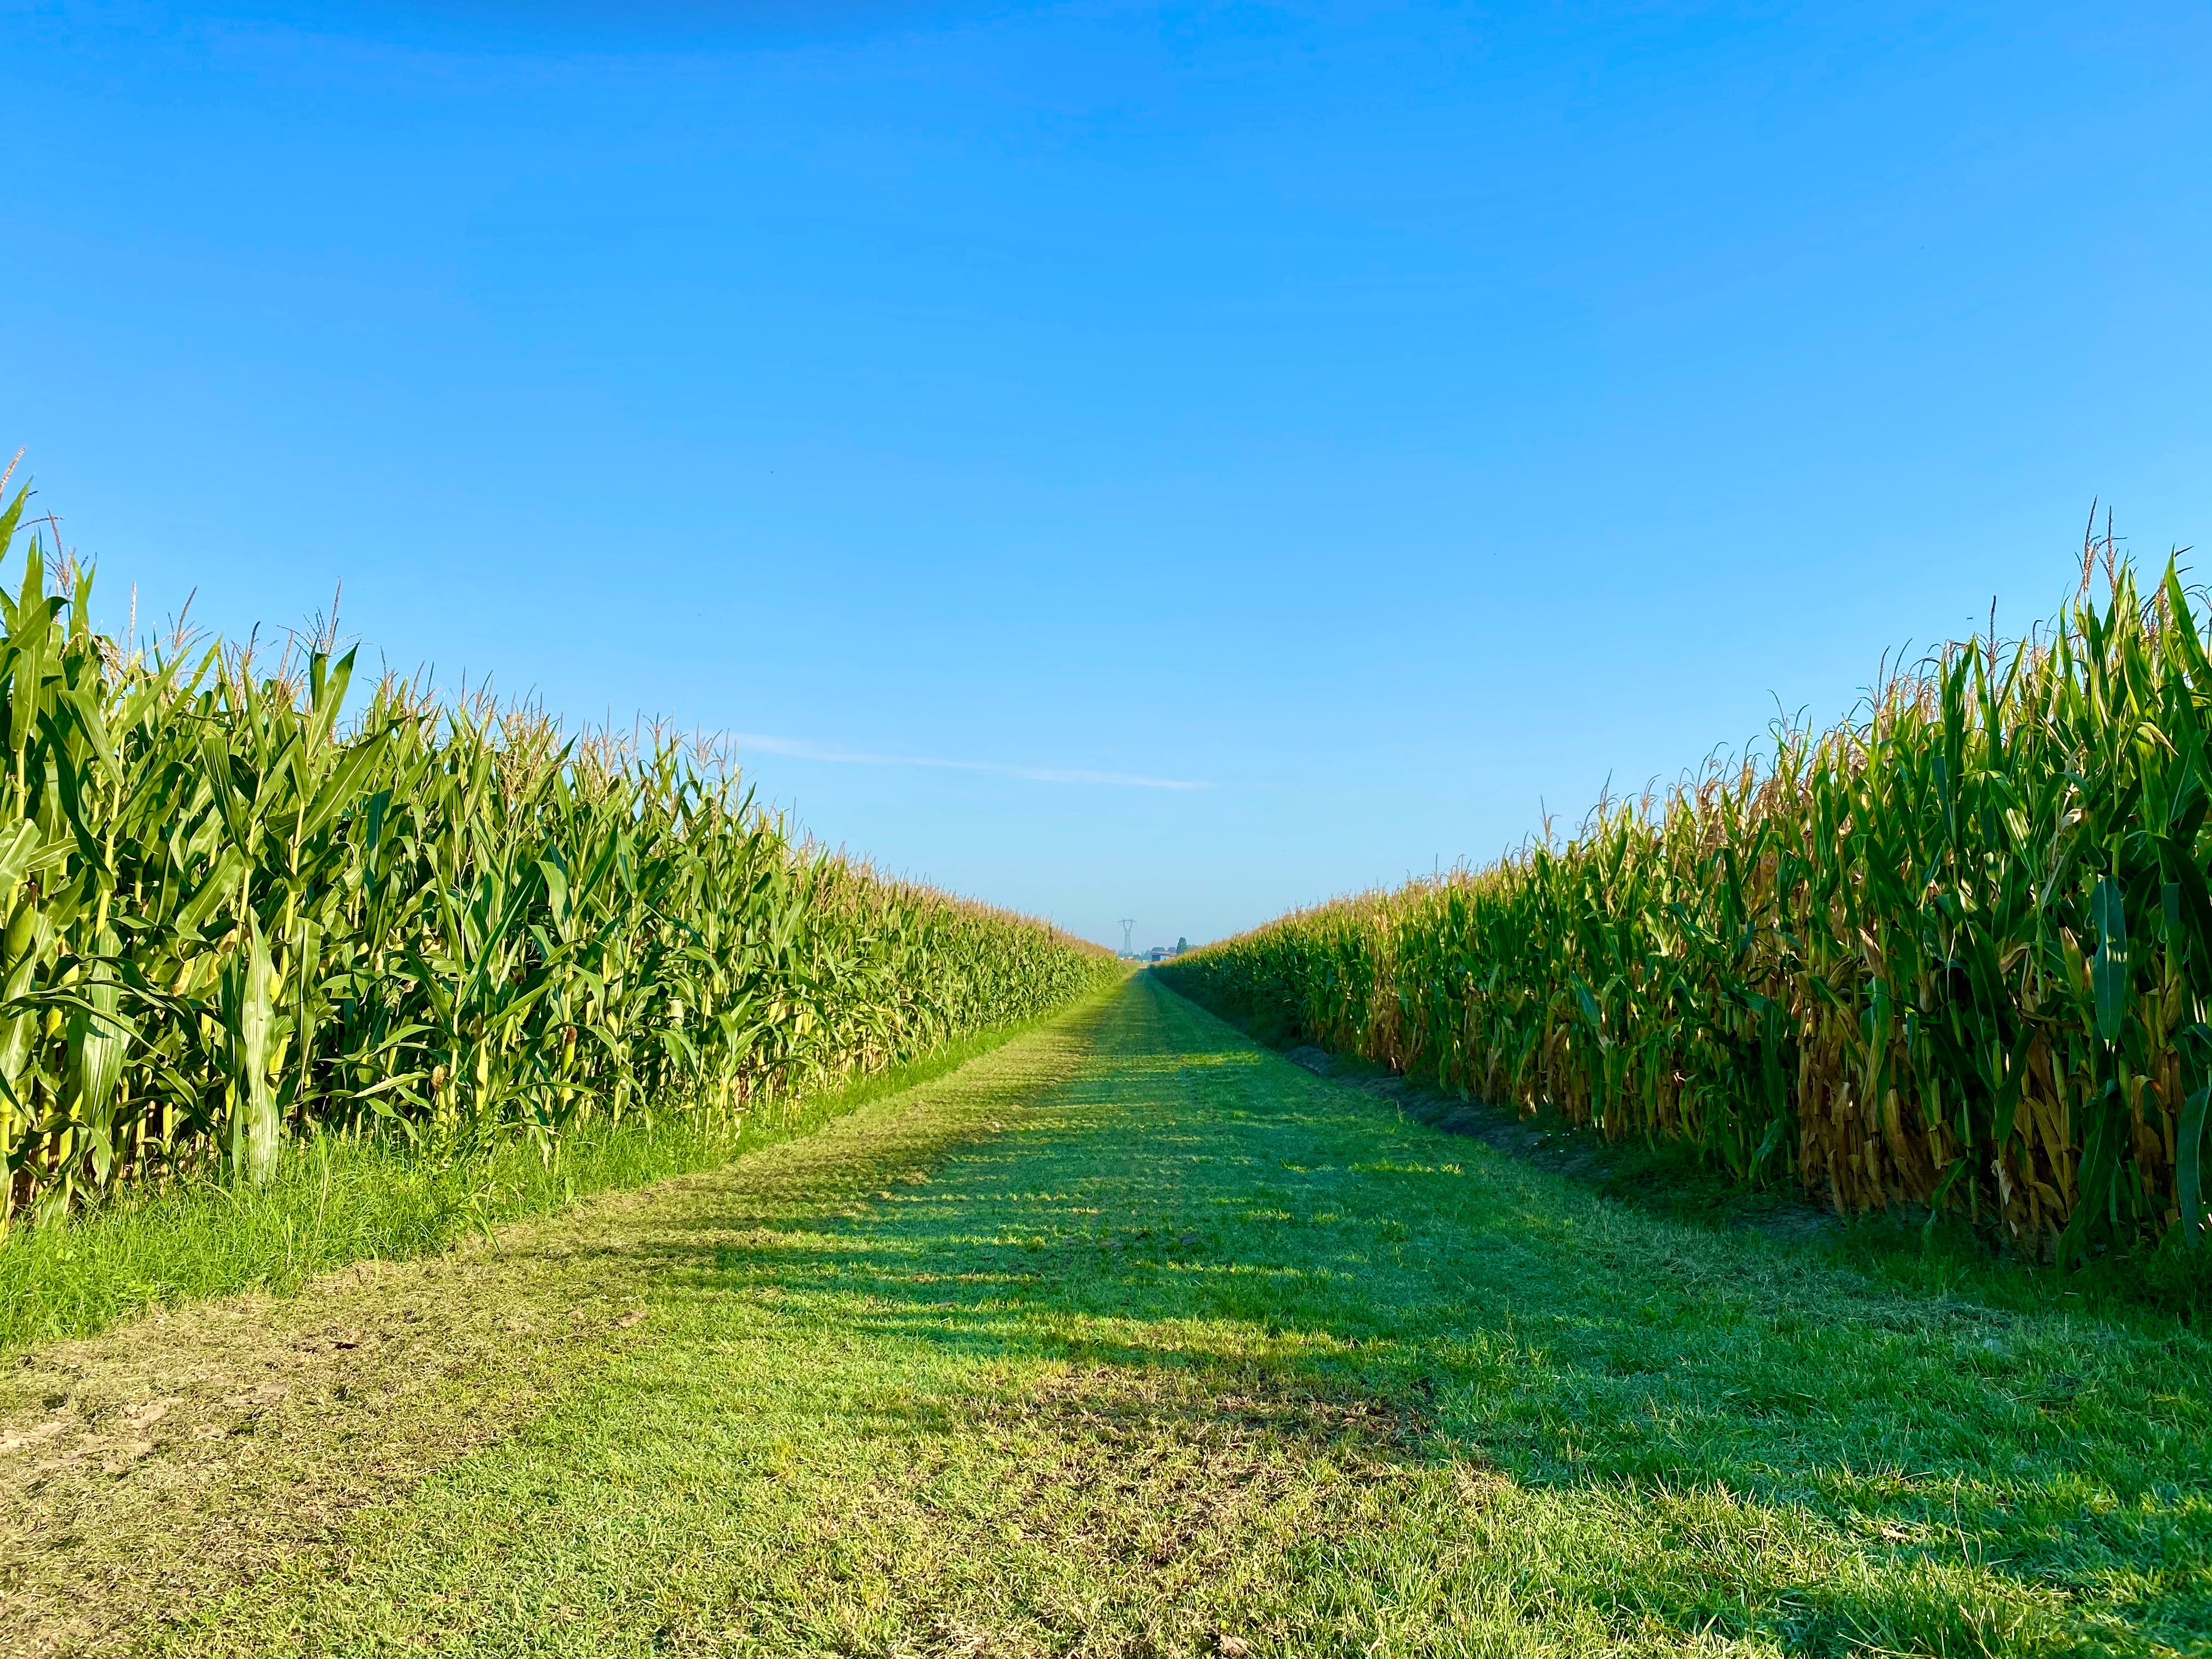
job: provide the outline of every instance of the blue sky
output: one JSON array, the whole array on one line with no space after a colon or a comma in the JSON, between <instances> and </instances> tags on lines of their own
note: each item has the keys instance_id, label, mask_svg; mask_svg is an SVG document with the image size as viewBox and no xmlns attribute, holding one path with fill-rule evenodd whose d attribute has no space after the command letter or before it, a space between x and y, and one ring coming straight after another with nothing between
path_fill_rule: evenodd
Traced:
<instances>
[{"instance_id":1,"label":"blue sky","mask_svg":"<svg viewBox=\"0 0 2212 1659\"><path fill-rule=\"evenodd\" d=\"M0 5L10 84L4 421L67 541L100 562L103 620L193 611L224 630L301 622L344 582L344 625L393 663L532 694L573 720L650 713L740 738L758 787L829 842L1108 941L1213 938L1295 905L1502 850L1539 826L1757 735L1780 708L1832 718L1898 647L1965 632L1997 596L2001 628L2054 608L2094 497L2143 556L2212 538L2212 14L2192 3L2094 6L798 4L93 5Z\"/></svg>"}]
</instances>

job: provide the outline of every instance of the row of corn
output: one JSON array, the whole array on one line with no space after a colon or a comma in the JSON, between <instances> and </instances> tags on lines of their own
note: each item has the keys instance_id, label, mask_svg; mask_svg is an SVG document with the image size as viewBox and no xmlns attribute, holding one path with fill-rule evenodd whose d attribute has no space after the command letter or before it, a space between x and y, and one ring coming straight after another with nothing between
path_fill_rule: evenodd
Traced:
<instances>
[{"instance_id":1,"label":"row of corn","mask_svg":"<svg viewBox=\"0 0 2212 1659\"><path fill-rule=\"evenodd\" d=\"M250 653L222 648L134 651L88 625L88 578L64 568L57 582L33 540L16 598L0 600L0 1216L50 1210L134 1178L198 1170L259 1178L298 1130L395 1133L456 1148L519 1134L551 1149L573 1126L651 1112L744 1113L829 1080L924 1053L966 1030L1046 1011L1114 970L1110 957L1045 926L874 874L800 842L751 805L730 773L675 743L574 742L526 713L440 706L387 679L353 718L341 716L354 659L317 641L263 673ZM15 540L21 495L0 517L0 550Z\"/></svg>"},{"instance_id":2,"label":"row of corn","mask_svg":"<svg viewBox=\"0 0 2212 1659\"><path fill-rule=\"evenodd\" d=\"M2028 1251L2071 1259L2100 1243L2199 1239L2204 1218L2203 1139L2212 1079L2212 899L2208 894L2212 674L2203 625L2172 568L2148 598L2105 542L2106 603L2083 595L2025 643L1960 643L1887 684L1834 730L1781 730L1753 763L1710 769L1656 799L1601 805L1571 841L1531 846L1497 865L1307 909L1176 962L1170 980L1202 1003L1530 1112L1545 1104L1611 1134L1676 1139L1746 1180L1795 1179L1844 1211L1920 1203L2000 1226Z\"/></svg>"}]
</instances>

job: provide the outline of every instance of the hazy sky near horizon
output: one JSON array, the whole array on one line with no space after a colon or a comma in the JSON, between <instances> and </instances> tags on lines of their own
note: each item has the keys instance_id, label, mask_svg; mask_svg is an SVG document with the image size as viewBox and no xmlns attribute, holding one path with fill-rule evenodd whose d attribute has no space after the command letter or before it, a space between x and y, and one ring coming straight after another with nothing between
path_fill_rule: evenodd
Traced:
<instances>
[{"instance_id":1,"label":"hazy sky near horizon","mask_svg":"<svg viewBox=\"0 0 2212 1659\"><path fill-rule=\"evenodd\" d=\"M11 88L3 441L100 576L103 623L193 611L224 631L300 623L344 583L343 625L377 658L530 696L574 721L652 714L736 737L758 788L832 843L1111 943L1215 938L1303 902L1499 852L1556 817L1757 737L1779 709L1832 719L1899 649L2051 613L2095 498L2142 557L2212 535L2212 11L2189 3L1893 5L754 4L0 4Z\"/></svg>"}]
</instances>

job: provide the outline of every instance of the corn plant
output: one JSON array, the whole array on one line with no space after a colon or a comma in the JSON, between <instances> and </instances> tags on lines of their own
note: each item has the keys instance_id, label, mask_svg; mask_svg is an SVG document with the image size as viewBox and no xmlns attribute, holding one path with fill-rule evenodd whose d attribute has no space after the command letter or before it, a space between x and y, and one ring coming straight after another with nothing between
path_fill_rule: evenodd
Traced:
<instances>
[{"instance_id":1,"label":"corn plant","mask_svg":"<svg viewBox=\"0 0 2212 1659\"><path fill-rule=\"evenodd\" d=\"M63 1206L126 1181L199 1170L259 1180L300 1131L394 1134L450 1150L523 1135L553 1156L563 1133L583 1122L661 1112L751 1113L845 1075L923 1054L977 1026L1042 1012L1113 970L1111 957L1041 924L875 874L799 841L711 756L670 741L575 740L527 711L436 704L388 679L345 716L356 659L321 639L264 672L252 653L215 645L142 650L90 629L90 577L65 566L58 582L31 538L15 596L0 601L0 1217ZM0 514L0 551L15 543L22 495Z\"/></svg>"},{"instance_id":2,"label":"corn plant","mask_svg":"<svg viewBox=\"0 0 2212 1659\"><path fill-rule=\"evenodd\" d=\"M2049 629L2005 649L1992 638L1959 644L1889 683L1833 730L1781 730L1754 760L1692 777L1656 800L1603 804L1564 846L1547 840L1495 865L1319 906L1181 959L1164 972L1198 1000L1529 1111L1547 1105L1607 1133L1681 1139L1744 1180L1794 1179L1845 1211L1911 1202L1983 1218L2033 1250L2072 1259L2100 1242L2161 1235L2193 1248L2204 1230L2203 1140L2212 1076L2212 840L2204 830L2212 777L2212 672L2202 622L2171 567L2148 598L2103 542L2107 599L2093 603L2087 554L2082 592Z\"/></svg>"}]
</instances>

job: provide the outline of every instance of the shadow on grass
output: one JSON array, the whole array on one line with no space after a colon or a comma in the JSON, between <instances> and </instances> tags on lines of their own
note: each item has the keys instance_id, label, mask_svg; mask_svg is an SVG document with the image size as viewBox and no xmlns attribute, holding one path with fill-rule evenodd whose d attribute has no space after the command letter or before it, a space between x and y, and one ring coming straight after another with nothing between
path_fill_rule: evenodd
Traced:
<instances>
[{"instance_id":1,"label":"shadow on grass","mask_svg":"<svg viewBox=\"0 0 2212 1659\"><path fill-rule=\"evenodd\" d=\"M1380 1098L1410 1117L1454 1135L1468 1137L1645 1212L1687 1224L1826 1242L1838 1256L1905 1282L1936 1287L1963 1278L1975 1281L1977 1295L2016 1305L2032 1305L2063 1295L2107 1314L2171 1316L2200 1327L2212 1304L2212 1249L2191 1254L2167 1247L2116 1249L2100 1244L2088 1261L2063 1273L2049 1264L2050 1238L2031 1261L1996 1223L1905 1203L1884 1211L1844 1216L1790 1179L1758 1184L1738 1179L1691 1143L1633 1136L1616 1140L1547 1106L1530 1116L1365 1059L1316 1047L1305 1030L1282 1020L1206 1010L1209 1016L1313 1074Z\"/></svg>"},{"instance_id":2,"label":"shadow on grass","mask_svg":"<svg viewBox=\"0 0 2212 1659\"><path fill-rule=\"evenodd\" d=\"M584 1126L568 1133L551 1158L520 1140L438 1157L391 1137L320 1134L286 1146L273 1179L255 1188L205 1178L118 1195L83 1213L40 1225L0 1222L0 1355L39 1343L89 1335L155 1310L252 1290L287 1296L319 1274L354 1261L406 1260L436 1254L468 1235L563 1208L580 1200L714 1169L811 1132L871 1103L943 1076L1043 1023L1033 1020L977 1031L930 1054L735 1121L674 1113Z\"/></svg>"}]
</instances>

